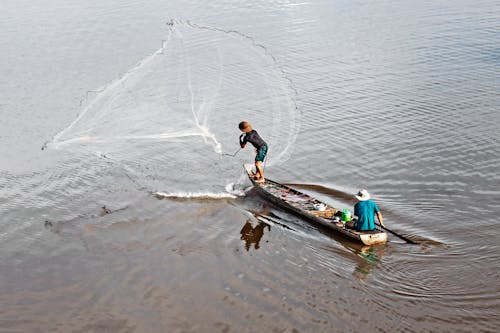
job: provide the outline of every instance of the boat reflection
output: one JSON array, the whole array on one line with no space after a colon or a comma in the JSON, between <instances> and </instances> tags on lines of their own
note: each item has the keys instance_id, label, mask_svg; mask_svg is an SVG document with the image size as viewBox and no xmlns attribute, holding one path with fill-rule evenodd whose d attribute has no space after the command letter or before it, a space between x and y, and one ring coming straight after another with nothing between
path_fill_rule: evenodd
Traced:
<instances>
[{"instance_id":1,"label":"boat reflection","mask_svg":"<svg viewBox=\"0 0 500 333\"><path fill-rule=\"evenodd\" d=\"M353 275L360 280L366 280L370 274L371 270L379 264L387 248L387 244L372 245L368 246L353 242L348 239L330 231L324 228L319 227L318 230L322 233L330 237L340 244L346 249L356 255L357 264L353 272ZM313 196L317 196L318 193L325 195L327 195L330 202L333 200L338 203L339 207L346 205L352 206L356 201L352 194L319 185L311 184L287 184L287 185L311 191Z\"/></svg>"},{"instance_id":2,"label":"boat reflection","mask_svg":"<svg viewBox=\"0 0 500 333\"><path fill-rule=\"evenodd\" d=\"M366 280L368 277L371 271L381 260L387 247L384 245L381 246L379 245L377 246L365 246L359 249L352 251L362 260L358 260L358 263L354 270L353 275L360 280Z\"/></svg>"},{"instance_id":3,"label":"boat reflection","mask_svg":"<svg viewBox=\"0 0 500 333\"><path fill-rule=\"evenodd\" d=\"M381 260L388 248L387 244L381 244L368 246L353 242L329 230L317 229L322 233L333 239L344 248L355 255L356 265L352 274L359 280L366 280L373 268L380 264ZM328 251L338 251L332 247L328 247Z\"/></svg>"},{"instance_id":4,"label":"boat reflection","mask_svg":"<svg viewBox=\"0 0 500 333\"><path fill-rule=\"evenodd\" d=\"M250 201L247 196L247 200L236 205L247 218L240 232L240 239L245 241L245 248L248 252L251 249L258 250L266 228L271 232L271 226L274 226L296 232L295 226L301 224L297 218L290 215L282 216L286 212L281 212L278 216L273 210L269 204L261 201ZM366 280L371 272L380 262L388 248L387 244L383 244L368 246L354 242L329 229L319 226L317 230L355 255L356 265L352 274L360 280ZM324 250L338 252L339 248L335 246L324 246Z\"/></svg>"}]
</instances>

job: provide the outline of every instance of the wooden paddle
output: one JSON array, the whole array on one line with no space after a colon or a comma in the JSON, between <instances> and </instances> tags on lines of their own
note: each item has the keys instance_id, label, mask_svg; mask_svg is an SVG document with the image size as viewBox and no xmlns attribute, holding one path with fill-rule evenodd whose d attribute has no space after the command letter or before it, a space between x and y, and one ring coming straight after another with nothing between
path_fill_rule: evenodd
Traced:
<instances>
[{"instance_id":1,"label":"wooden paddle","mask_svg":"<svg viewBox=\"0 0 500 333\"><path fill-rule=\"evenodd\" d=\"M415 241L410 239L405 236L398 233L386 227L382 226L379 224L377 224L379 227L389 232L402 239L411 244L417 244L419 243Z\"/></svg>"}]
</instances>

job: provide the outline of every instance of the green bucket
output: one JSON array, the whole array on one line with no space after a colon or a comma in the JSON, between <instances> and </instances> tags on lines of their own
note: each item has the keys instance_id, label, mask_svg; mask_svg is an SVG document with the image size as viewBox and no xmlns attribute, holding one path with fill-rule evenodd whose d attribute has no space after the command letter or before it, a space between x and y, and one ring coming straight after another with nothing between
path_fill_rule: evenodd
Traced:
<instances>
[{"instance_id":1,"label":"green bucket","mask_svg":"<svg viewBox=\"0 0 500 333\"><path fill-rule=\"evenodd\" d=\"M342 213L341 218L342 221L347 222L351 221L351 211L350 213L349 209L343 209Z\"/></svg>"}]
</instances>

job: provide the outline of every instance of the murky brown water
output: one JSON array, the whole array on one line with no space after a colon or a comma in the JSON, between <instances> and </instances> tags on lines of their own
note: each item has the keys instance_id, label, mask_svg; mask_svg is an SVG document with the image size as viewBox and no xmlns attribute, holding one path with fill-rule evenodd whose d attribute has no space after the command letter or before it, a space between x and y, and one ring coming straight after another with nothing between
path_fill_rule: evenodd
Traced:
<instances>
[{"instance_id":1,"label":"murky brown water","mask_svg":"<svg viewBox=\"0 0 500 333\"><path fill-rule=\"evenodd\" d=\"M500 249L499 245L500 85L500 5L494 1L352 3L343 1L275 2L145 2L128 0L117 3L52 1L48 4L5 0L0 6L0 116L0 332L495 332L500 322ZM240 164L253 158L250 148L238 153L236 124L243 118L252 122L271 147L266 172L269 178L296 186L340 208L352 208L351 193L365 186L383 210L387 226L420 242L412 246L393 236L387 245L362 247L269 205L249 189ZM268 224L256 219L252 213L263 211L272 217ZM152 195L159 190L168 197Z\"/></svg>"}]
</instances>

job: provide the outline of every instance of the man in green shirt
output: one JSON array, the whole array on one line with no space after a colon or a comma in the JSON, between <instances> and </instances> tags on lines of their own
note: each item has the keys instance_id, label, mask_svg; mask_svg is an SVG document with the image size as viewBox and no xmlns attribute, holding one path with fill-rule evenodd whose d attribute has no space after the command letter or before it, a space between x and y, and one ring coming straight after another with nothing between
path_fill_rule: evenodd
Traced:
<instances>
[{"instance_id":1,"label":"man in green shirt","mask_svg":"<svg viewBox=\"0 0 500 333\"><path fill-rule=\"evenodd\" d=\"M354 196L360 201L354 205L354 215L358 217L356 224L356 229L359 231L370 231L375 229L374 221L374 216L377 215L378 220L381 226L385 227L382 216L380 210L374 201L370 200L370 195L366 189L362 189Z\"/></svg>"}]
</instances>

